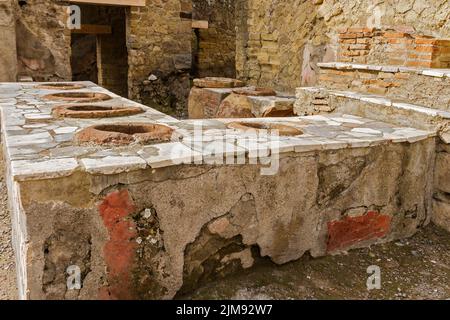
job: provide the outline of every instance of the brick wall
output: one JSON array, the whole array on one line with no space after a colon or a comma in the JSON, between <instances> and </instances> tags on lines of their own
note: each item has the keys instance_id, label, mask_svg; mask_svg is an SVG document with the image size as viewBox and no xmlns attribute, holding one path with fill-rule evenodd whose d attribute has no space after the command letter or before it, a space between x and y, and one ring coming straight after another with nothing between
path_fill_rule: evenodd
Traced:
<instances>
[{"instance_id":1,"label":"brick wall","mask_svg":"<svg viewBox=\"0 0 450 320\"><path fill-rule=\"evenodd\" d=\"M206 20L210 23L208 29L200 29L194 30L194 57L193 76L197 77L218 76L234 78L236 74L235 65L236 32L235 27L236 22L235 15L235 0L217 0L213 1L203 0L193 0L193 20Z\"/></svg>"},{"instance_id":2,"label":"brick wall","mask_svg":"<svg viewBox=\"0 0 450 320\"><path fill-rule=\"evenodd\" d=\"M191 19L189 15L192 8L189 0L171 0L159 1L147 0L147 7L132 7L128 10L127 21L127 30L128 60L129 68L128 79L129 97L140 102L176 116L183 117L187 115L187 99L189 92L189 74L192 62L191 39Z\"/></svg>"},{"instance_id":3,"label":"brick wall","mask_svg":"<svg viewBox=\"0 0 450 320\"><path fill-rule=\"evenodd\" d=\"M388 65L395 65L415 67L421 67L446 68L450 67L450 40L446 40L393 30L383 30L372 28L361 28L356 27L340 29L339 42L338 61L344 62L367 63L376 63Z\"/></svg>"},{"instance_id":4,"label":"brick wall","mask_svg":"<svg viewBox=\"0 0 450 320\"><path fill-rule=\"evenodd\" d=\"M373 69L377 68L381 70L352 69L349 67L340 69L336 68L321 68L319 85L332 89L345 90L382 95L385 95L392 98L430 107L443 110L450 110L450 78L442 74L436 73L436 76L431 76L419 74L420 69L412 68L407 73L408 68L404 68L401 72L398 68L386 67L382 69L381 66L373 65Z\"/></svg>"},{"instance_id":5,"label":"brick wall","mask_svg":"<svg viewBox=\"0 0 450 320\"><path fill-rule=\"evenodd\" d=\"M435 190L433 198L433 222L446 230L450 231L450 146L442 143L438 147L438 152L436 158L435 181Z\"/></svg>"},{"instance_id":6,"label":"brick wall","mask_svg":"<svg viewBox=\"0 0 450 320\"><path fill-rule=\"evenodd\" d=\"M111 21L112 33L108 35L101 35L97 36L97 58L98 80L99 85L115 93L124 97L128 97L128 85L127 81L128 71L128 57L126 43L126 36L125 13L122 8L115 8L115 12L111 13Z\"/></svg>"}]
</instances>

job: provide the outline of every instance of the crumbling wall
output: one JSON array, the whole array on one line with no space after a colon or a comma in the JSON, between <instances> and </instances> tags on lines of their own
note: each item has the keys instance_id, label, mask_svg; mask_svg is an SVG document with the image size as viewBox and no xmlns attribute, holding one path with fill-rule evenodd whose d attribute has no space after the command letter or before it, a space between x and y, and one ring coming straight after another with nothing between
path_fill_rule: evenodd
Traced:
<instances>
[{"instance_id":1,"label":"crumbling wall","mask_svg":"<svg viewBox=\"0 0 450 320\"><path fill-rule=\"evenodd\" d=\"M71 80L70 47L70 31L66 26L68 16L67 11L67 3L48 0L29 0L21 4L16 6L16 26L17 48L18 72L19 76L30 76L37 81L46 81Z\"/></svg>"},{"instance_id":2,"label":"crumbling wall","mask_svg":"<svg viewBox=\"0 0 450 320\"><path fill-rule=\"evenodd\" d=\"M236 31L235 4L235 0L193 0L193 20L205 20L209 22L208 29L197 29L193 31L195 39L194 44L194 56L193 75L197 77L218 76L234 78L236 74L235 65Z\"/></svg>"},{"instance_id":3,"label":"crumbling wall","mask_svg":"<svg viewBox=\"0 0 450 320\"><path fill-rule=\"evenodd\" d=\"M388 67L381 69L381 67L370 70L364 69L356 69L349 66L340 68L321 68L319 82L321 86L331 89L346 90L380 95L384 95L393 99L397 99L437 109L446 110L450 110L450 79L442 73L437 72L435 76L423 75L418 73L418 69L404 69L401 71L397 68Z\"/></svg>"},{"instance_id":4,"label":"crumbling wall","mask_svg":"<svg viewBox=\"0 0 450 320\"><path fill-rule=\"evenodd\" d=\"M430 139L410 144L386 144L375 147L285 154L281 157L279 174L262 177L259 166L182 166L134 171L113 175L90 175L79 172L61 178L20 182L20 196L28 236L26 258L28 299L54 298L105 299L151 299L172 298L180 289L185 292L212 278L251 267L260 257L267 257L279 265L294 260L309 252L314 257L410 236L430 221L435 147L435 139ZM79 266L82 285L81 290L67 290L64 272L71 265Z\"/></svg>"},{"instance_id":5,"label":"crumbling wall","mask_svg":"<svg viewBox=\"0 0 450 320\"><path fill-rule=\"evenodd\" d=\"M0 82L16 81L17 65L17 60L15 30L14 8L12 0L0 0L0 43L1 41L0 50Z\"/></svg>"},{"instance_id":6,"label":"crumbling wall","mask_svg":"<svg viewBox=\"0 0 450 320\"><path fill-rule=\"evenodd\" d=\"M237 10L246 12L240 14L237 37L237 69L238 77L256 84L273 86L280 90L292 91L296 87L303 85L312 85L316 83L318 69L315 63L322 62L336 61L340 28L358 26L408 28L415 27L415 32L433 36L437 38L450 38L450 2L446 0L404 0L400 1L394 0L377 1L373 0L321 0L305 1L283 0L237 0Z\"/></svg>"},{"instance_id":7,"label":"crumbling wall","mask_svg":"<svg viewBox=\"0 0 450 320\"><path fill-rule=\"evenodd\" d=\"M435 187L433 199L433 222L437 225L445 229L450 232L450 148L448 144L440 143L438 146L438 152L436 158L435 181Z\"/></svg>"},{"instance_id":8,"label":"crumbling wall","mask_svg":"<svg viewBox=\"0 0 450 320\"><path fill-rule=\"evenodd\" d=\"M167 0L165 1L148 1L146 7L131 7L128 12L127 20L127 35L129 71L128 76L129 97L132 99L170 114L182 117L187 116L187 100L190 86L189 81L189 76L192 63L191 38L191 16L192 6L190 0Z\"/></svg>"}]
</instances>

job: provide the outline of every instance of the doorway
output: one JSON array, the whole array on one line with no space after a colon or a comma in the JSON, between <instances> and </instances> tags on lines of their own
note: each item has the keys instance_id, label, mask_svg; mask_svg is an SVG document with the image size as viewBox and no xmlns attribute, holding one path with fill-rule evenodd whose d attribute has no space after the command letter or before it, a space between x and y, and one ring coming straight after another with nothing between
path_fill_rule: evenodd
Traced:
<instances>
[{"instance_id":1,"label":"doorway","mask_svg":"<svg viewBox=\"0 0 450 320\"><path fill-rule=\"evenodd\" d=\"M128 55L126 43L126 8L121 7L90 5L80 5L81 11L81 29L72 31L72 38L71 45L72 53L71 57L72 75L74 81L91 81L121 96L128 97Z\"/></svg>"}]
</instances>

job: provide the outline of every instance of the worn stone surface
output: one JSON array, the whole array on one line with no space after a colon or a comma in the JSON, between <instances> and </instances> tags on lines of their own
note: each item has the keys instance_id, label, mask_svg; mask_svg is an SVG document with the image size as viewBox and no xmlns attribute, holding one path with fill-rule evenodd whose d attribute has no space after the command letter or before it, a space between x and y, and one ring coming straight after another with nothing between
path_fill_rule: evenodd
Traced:
<instances>
[{"instance_id":1,"label":"worn stone surface","mask_svg":"<svg viewBox=\"0 0 450 320\"><path fill-rule=\"evenodd\" d=\"M335 108L333 101L331 101L332 97L328 92L328 90L322 88L318 88L313 90L296 89L296 101L293 108L294 113L298 115L311 115L323 113L327 113L332 112Z\"/></svg>"},{"instance_id":2,"label":"worn stone surface","mask_svg":"<svg viewBox=\"0 0 450 320\"><path fill-rule=\"evenodd\" d=\"M193 87L190 92L188 104L189 119L203 119L214 118L222 101L232 92L231 89L215 89L201 88Z\"/></svg>"},{"instance_id":3,"label":"worn stone surface","mask_svg":"<svg viewBox=\"0 0 450 320\"><path fill-rule=\"evenodd\" d=\"M433 200L433 217L432 221L437 225L442 228L450 232L450 198L449 200L447 196L447 200L442 198Z\"/></svg>"},{"instance_id":4,"label":"worn stone surface","mask_svg":"<svg viewBox=\"0 0 450 320\"><path fill-rule=\"evenodd\" d=\"M276 93L270 95L268 94L274 91L265 91L267 95L251 95L253 89L251 88L247 91L236 91L223 100L220 105L215 116L217 118L231 118L276 117L289 117L294 115L293 109L295 100L294 97L284 96L276 96Z\"/></svg>"},{"instance_id":5,"label":"worn stone surface","mask_svg":"<svg viewBox=\"0 0 450 320\"><path fill-rule=\"evenodd\" d=\"M312 103L307 103L316 101L318 92L324 93L319 100L327 102L326 106L322 101L318 106L327 108L323 110L315 110L316 113L329 113L329 110L334 110L333 113L347 113L376 120L389 122L402 126L406 125L429 130L434 130L441 136L445 138L448 128L450 114L447 110L434 109L415 104L402 102L397 102L393 99L378 95L348 91L329 90L324 88L310 87L301 87L296 89L298 98L295 104L294 112L298 112L300 115L314 110L317 106Z\"/></svg>"},{"instance_id":6,"label":"worn stone surface","mask_svg":"<svg viewBox=\"0 0 450 320\"><path fill-rule=\"evenodd\" d=\"M253 118L254 116L252 112L252 104L250 100L247 96L233 93L223 100L218 108L217 112L215 117L220 118Z\"/></svg>"},{"instance_id":7,"label":"worn stone surface","mask_svg":"<svg viewBox=\"0 0 450 320\"><path fill-rule=\"evenodd\" d=\"M450 153L443 152L439 152L436 157L435 181L437 188L443 192L450 193Z\"/></svg>"},{"instance_id":8,"label":"worn stone surface","mask_svg":"<svg viewBox=\"0 0 450 320\"><path fill-rule=\"evenodd\" d=\"M440 143L438 147L438 152L436 156L436 161L434 182L435 186L434 190L433 209L433 222L439 226L450 232L450 161L450 149L447 144Z\"/></svg>"}]
</instances>

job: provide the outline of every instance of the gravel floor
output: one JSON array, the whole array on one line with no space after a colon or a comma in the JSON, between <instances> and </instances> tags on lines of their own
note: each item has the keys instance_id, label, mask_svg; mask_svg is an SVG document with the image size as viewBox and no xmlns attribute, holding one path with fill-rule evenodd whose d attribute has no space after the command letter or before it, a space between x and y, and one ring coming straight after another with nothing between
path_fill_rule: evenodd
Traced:
<instances>
[{"instance_id":1,"label":"gravel floor","mask_svg":"<svg viewBox=\"0 0 450 320\"><path fill-rule=\"evenodd\" d=\"M4 166L3 161L1 161L0 166L0 284L0 300L6 300L17 299L14 256L13 250L11 244L11 222L7 202L7 191L4 176ZM3 159L3 155L0 150L0 160Z\"/></svg>"},{"instance_id":2,"label":"gravel floor","mask_svg":"<svg viewBox=\"0 0 450 320\"><path fill-rule=\"evenodd\" d=\"M236 276L210 283L187 296L180 297L186 299L450 299L450 234L434 225L430 225L412 238L352 251L346 255L330 256L315 259L305 256L299 260L282 266L275 267L270 261L266 261L252 269ZM367 287L368 273L368 266L379 266L381 273L381 289L368 291Z\"/></svg>"},{"instance_id":3,"label":"gravel floor","mask_svg":"<svg viewBox=\"0 0 450 320\"><path fill-rule=\"evenodd\" d=\"M315 259L305 256L300 260L281 266L275 266L268 260L251 269L236 276L212 282L189 295L180 298L191 299L450 299L450 234L434 226L430 225L412 238L392 243L374 246L370 248L351 251L348 255L331 256ZM1 161L0 169L0 299L17 299L13 251L11 245L11 226L9 212L7 206L7 193L4 178L4 167ZM381 270L381 289L368 291L366 285L368 275L367 268L372 265L378 265Z\"/></svg>"}]
</instances>

